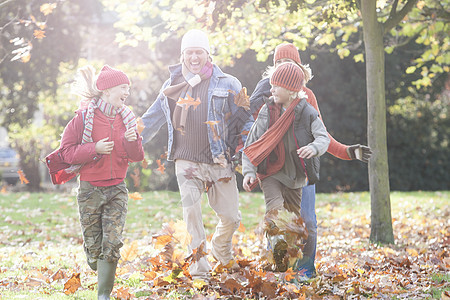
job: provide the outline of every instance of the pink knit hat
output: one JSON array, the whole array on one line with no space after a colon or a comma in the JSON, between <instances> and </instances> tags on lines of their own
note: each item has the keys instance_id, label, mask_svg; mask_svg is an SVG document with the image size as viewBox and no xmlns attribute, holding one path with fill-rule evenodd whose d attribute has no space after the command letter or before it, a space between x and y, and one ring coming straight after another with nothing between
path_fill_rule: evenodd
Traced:
<instances>
[{"instance_id":1,"label":"pink knit hat","mask_svg":"<svg viewBox=\"0 0 450 300\"><path fill-rule=\"evenodd\" d=\"M300 67L292 63L283 63L277 67L275 71L272 75L270 79L271 85L276 85L288 89L288 90L297 92L302 89L302 85L304 81L304 74Z\"/></svg>"},{"instance_id":2,"label":"pink knit hat","mask_svg":"<svg viewBox=\"0 0 450 300\"><path fill-rule=\"evenodd\" d=\"M97 89L101 91L117 86L123 84L128 84L129 86L130 82L129 79L125 73L119 70L109 67L111 66L105 65L101 70L97 78L96 85Z\"/></svg>"},{"instance_id":3,"label":"pink knit hat","mask_svg":"<svg viewBox=\"0 0 450 300\"><path fill-rule=\"evenodd\" d=\"M274 65L279 59L288 58L286 59L291 59L297 63L299 65L301 64L301 60L299 55L298 50L293 44L289 43L279 44L275 49L274 58Z\"/></svg>"}]
</instances>

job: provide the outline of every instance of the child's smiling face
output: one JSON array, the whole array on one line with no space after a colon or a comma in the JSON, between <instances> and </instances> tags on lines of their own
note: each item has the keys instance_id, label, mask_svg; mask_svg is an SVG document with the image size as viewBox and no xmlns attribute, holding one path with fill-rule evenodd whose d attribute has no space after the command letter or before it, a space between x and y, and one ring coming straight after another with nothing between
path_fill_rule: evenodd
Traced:
<instances>
[{"instance_id":1,"label":"child's smiling face","mask_svg":"<svg viewBox=\"0 0 450 300\"><path fill-rule=\"evenodd\" d=\"M276 85L272 85L271 92L274 99L275 103L285 106L290 103L290 91L282 87Z\"/></svg>"},{"instance_id":2,"label":"child's smiling face","mask_svg":"<svg viewBox=\"0 0 450 300\"><path fill-rule=\"evenodd\" d=\"M130 86L127 84L123 84L116 86L109 89L104 92L104 97L101 97L106 101L115 107L121 107L124 103L126 99L129 95Z\"/></svg>"}]
</instances>

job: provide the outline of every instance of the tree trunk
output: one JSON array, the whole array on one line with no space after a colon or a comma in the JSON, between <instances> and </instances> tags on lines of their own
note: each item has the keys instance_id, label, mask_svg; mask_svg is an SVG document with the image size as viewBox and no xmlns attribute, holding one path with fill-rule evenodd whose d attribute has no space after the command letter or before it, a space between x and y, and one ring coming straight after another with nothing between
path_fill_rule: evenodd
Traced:
<instances>
[{"instance_id":1,"label":"tree trunk","mask_svg":"<svg viewBox=\"0 0 450 300\"><path fill-rule=\"evenodd\" d=\"M369 183L371 199L371 230L370 241L378 243L394 243L391 213L387 147L386 120L385 81L383 30L382 24L378 23L376 9L376 1L372 0L361 0L361 10L363 22L363 30L366 59L366 74L367 96L368 122L368 142L369 146L373 151L373 155L369 162Z\"/></svg>"}]
</instances>

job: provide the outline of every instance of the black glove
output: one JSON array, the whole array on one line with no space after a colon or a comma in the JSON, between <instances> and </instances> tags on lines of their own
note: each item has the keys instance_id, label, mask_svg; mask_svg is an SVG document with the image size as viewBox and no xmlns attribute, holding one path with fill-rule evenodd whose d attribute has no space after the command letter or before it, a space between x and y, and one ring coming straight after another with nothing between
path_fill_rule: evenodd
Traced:
<instances>
[{"instance_id":1,"label":"black glove","mask_svg":"<svg viewBox=\"0 0 450 300\"><path fill-rule=\"evenodd\" d=\"M347 148L347 152L350 158L353 160L357 159L366 163L368 163L369 158L370 158L372 153L371 149L367 146L358 144L350 146Z\"/></svg>"}]
</instances>

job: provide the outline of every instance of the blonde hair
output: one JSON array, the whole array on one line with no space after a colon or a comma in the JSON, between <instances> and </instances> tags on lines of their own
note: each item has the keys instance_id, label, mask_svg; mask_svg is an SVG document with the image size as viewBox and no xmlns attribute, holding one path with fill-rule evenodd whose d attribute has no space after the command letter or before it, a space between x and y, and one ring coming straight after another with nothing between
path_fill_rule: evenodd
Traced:
<instances>
[{"instance_id":1,"label":"blonde hair","mask_svg":"<svg viewBox=\"0 0 450 300\"><path fill-rule=\"evenodd\" d=\"M80 96L84 98L90 99L102 96L102 91L98 90L96 86L96 79L97 81L96 71L94 67L90 65L77 69L77 75L74 82L72 84L71 88L73 93Z\"/></svg>"}]
</instances>

